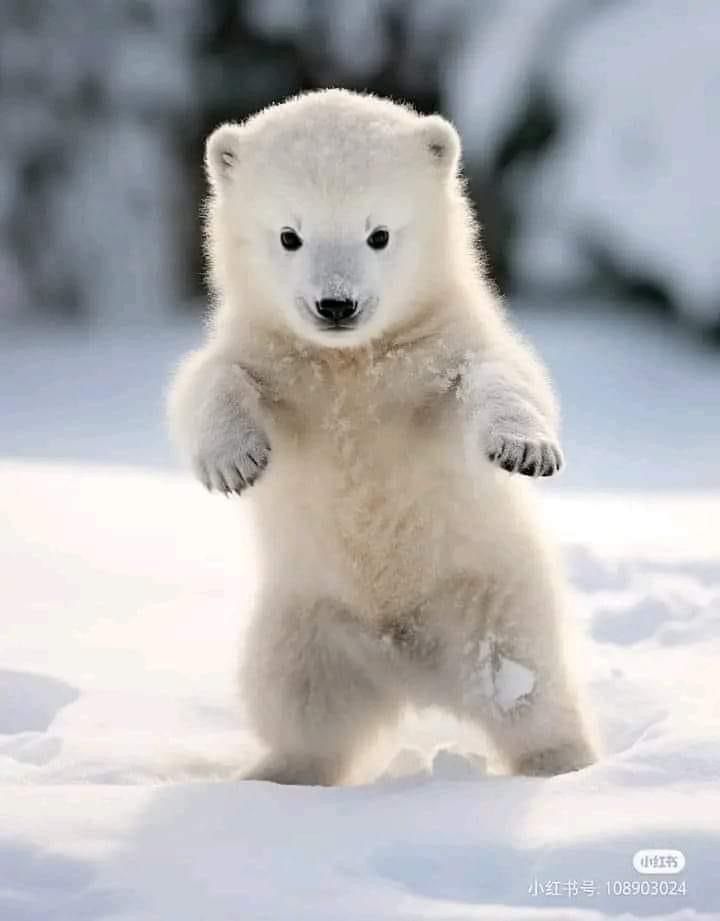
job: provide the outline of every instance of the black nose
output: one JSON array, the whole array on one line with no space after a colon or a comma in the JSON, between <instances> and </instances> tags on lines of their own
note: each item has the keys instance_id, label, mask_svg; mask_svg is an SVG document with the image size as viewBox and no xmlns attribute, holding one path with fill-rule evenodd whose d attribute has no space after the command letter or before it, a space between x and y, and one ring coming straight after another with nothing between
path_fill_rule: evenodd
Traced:
<instances>
[{"instance_id":1,"label":"black nose","mask_svg":"<svg viewBox=\"0 0 720 921\"><path fill-rule=\"evenodd\" d=\"M349 319L356 312L357 306L357 302L349 299L331 299L327 298L316 301L316 309L319 316L328 321L336 323Z\"/></svg>"}]
</instances>

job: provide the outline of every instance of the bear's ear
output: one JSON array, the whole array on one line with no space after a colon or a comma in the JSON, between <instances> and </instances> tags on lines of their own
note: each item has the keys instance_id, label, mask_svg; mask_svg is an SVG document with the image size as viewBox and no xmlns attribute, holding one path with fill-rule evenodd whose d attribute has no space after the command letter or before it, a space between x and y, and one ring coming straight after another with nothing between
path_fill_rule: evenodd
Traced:
<instances>
[{"instance_id":1,"label":"bear's ear","mask_svg":"<svg viewBox=\"0 0 720 921\"><path fill-rule=\"evenodd\" d=\"M205 153L205 164L209 180L214 185L220 185L229 179L239 160L242 128L238 123L225 123L216 129L207 139Z\"/></svg>"},{"instance_id":2,"label":"bear's ear","mask_svg":"<svg viewBox=\"0 0 720 921\"><path fill-rule=\"evenodd\" d=\"M461 144L459 136L452 124L439 115L430 115L421 118L420 129L421 135L427 154L433 161L447 175L453 174L457 171L461 152Z\"/></svg>"}]
</instances>

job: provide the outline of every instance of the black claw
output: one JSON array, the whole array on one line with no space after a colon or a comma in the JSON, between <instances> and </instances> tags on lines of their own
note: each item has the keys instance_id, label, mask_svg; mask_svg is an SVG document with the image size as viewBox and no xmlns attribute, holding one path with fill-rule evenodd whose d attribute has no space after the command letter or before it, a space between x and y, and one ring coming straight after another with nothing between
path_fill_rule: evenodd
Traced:
<instances>
[{"instance_id":1,"label":"black claw","mask_svg":"<svg viewBox=\"0 0 720 921\"><path fill-rule=\"evenodd\" d=\"M559 468L553 463L548 466L544 467L541 473L541 477L546 477L551 476L556 473Z\"/></svg>"},{"instance_id":2,"label":"black claw","mask_svg":"<svg viewBox=\"0 0 720 921\"><path fill-rule=\"evenodd\" d=\"M512 459L508 458L503 458L500 462L500 467L510 473L515 473L517 468L517 464Z\"/></svg>"},{"instance_id":3,"label":"black claw","mask_svg":"<svg viewBox=\"0 0 720 921\"><path fill-rule=\"evenodd\" d=\"M523 465L518 472L523 475L533 477L537 475L538 468L537 463L533 461L528 464Z\"/></svg>"},{"instance_id":4,"label":"black claw","mask_svg":"<svg viewBox=\"0 0 720 921\"><path fill-rule=\"evenodd\" d=\"M253 455L249 452L247 452L247 456L249 459L255 466L259 468L260 466L258 462Z\"/></svg>"},{"instance_id":5,"label":"black claw","mask_svg":"<svg viewBox=\"0 0 720 921\"><path fill-rule=\"evenodd\" d=\"M212 492L212 484L208 473L206 468L203 464L199 463L196 468L199 477L201 482L208 492Z\"/></svg>"}]
</instances>

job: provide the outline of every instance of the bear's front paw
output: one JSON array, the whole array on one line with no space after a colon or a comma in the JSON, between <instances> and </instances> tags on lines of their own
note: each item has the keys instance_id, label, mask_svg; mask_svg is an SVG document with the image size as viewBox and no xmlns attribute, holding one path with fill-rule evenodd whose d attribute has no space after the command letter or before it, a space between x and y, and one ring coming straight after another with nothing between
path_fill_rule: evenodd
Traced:
<instances>
[{"instance_id":1,"label":"bear's front paw","mask_svg":"<svg viewBox=\"0 0 720 921\"><path fill-rule=\"evenodd\" d=\"M501 433L496 433L489 439L487 454L490 461L510 473L519 473L526 476L537 477L551 476L560 471L564 463L561 449L554 440L541 438L531 439L521 435Z\"/></svg>"},{"instance_id":2,"label":"bear's front paw","mask_svg":"<svg viewBox=\"0 0 720 921\"><path fill-rule=\"evenodd\" d=\"M252 486L268 465L271 449L269 442L264 433L257 429L246 429L218 444L206 446L196 454L193 464L197 476L209 491L215 490L228 495L232 493L241 494L247 486Z\"/></svg>"}]
</instances>

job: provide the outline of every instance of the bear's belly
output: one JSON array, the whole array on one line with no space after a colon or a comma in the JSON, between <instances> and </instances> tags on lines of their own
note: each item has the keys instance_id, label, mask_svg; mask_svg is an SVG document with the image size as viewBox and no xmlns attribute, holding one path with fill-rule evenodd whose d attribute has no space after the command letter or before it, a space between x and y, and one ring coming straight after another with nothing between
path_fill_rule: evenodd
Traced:
<instances>
[{"instance_id":1,"label":"bear's belly","mask_svg":"<svg viewBox=\"0 0 720 921\"><path fill-rule=\"evenodd\" d=\"M448 438L421 438L407 431L384 432L376 439L333 438L283 451L283 444L274 447L271 467L256 489L258 522L266 574L285 586L291 584L298 593L324 594L378 617L418 605L452 572L481 572L492 565L494 538L488 527L497 507L494 472L478 456L475 468L460 446L448 447Z\"/></svg>"}]
</instances>

